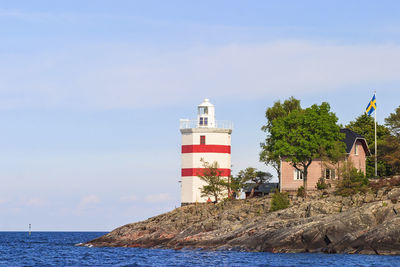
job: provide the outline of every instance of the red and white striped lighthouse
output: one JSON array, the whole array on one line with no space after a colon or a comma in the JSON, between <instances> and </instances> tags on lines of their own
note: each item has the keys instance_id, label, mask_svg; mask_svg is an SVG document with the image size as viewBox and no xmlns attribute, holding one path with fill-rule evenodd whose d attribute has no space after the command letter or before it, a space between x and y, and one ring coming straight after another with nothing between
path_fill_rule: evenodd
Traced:
<instances>
[{"instance_id":1,"label":"red and white striped lighthouse","mask_svg":"<svg viewBox=\"0 0 400 267\"><path fill-rule=\"evenodd\" d=\"M201 159L211 164L214 162L218 163L221 176L226 177L230 176L231 168L231 143L232 123L227 121L215 121L215 108L207 98L198 107L198 114L196 120L180 119L180 129L182 136L182 165L181 174L182 178L181 185L181 201L182 205L199 202L206 202L208 197L201 197L200 189L206 183L197 176L203 174L204 167Z\"/></svg>"}]
</instances>

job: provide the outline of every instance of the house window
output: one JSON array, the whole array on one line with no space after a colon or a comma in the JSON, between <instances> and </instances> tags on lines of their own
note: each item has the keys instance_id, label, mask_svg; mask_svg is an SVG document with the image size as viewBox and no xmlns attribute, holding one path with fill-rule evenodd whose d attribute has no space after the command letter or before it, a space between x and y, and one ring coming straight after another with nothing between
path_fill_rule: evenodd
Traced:
<instances>
[{"instance_id":1,"label":"house window","mask_svg":"<svg viewBox=\"0 0 400 267\"><path fill-rule=\"evenodd\" d=\"M358 146L356 141L354 148L354 154L357 155L358 155Z\"/></svg>"},{"instance_id":2,"label":"house window","mask_svg":"<svg viewBox=\"0 0 400 267\"><path fill-rule=\"evenodd\" d=\"M200 117L200 123L199 121L200 126L207 126L208 124L208 118L206 117Z\"/></svg>"},{"instance_id":3,"label":"house window","mask_svg":"<svg viewBox=\"0 0 400 267\"><path fill-rule=\"evenodd\" d=\"M201 145L205 145L206 143L206 137L204 136L200 136L200 143Z\"/></svg>"},{"instance_id":4,"label":"house window","mask_svg":"<svg viewBox=\"0 0 400 267\"><path fill-rule=\"evenodd\" d=\"M336 174L335 169L325 169L325 179L334 179L336 178Z\"/></svg>"},{"instance_id":5,"label":"house window","mask_svg":"<svg viewBox=\"0 0 400 267\"><path fill-rule=\"evenodd\" d=\"M208 113L208 107L199 107L199 114L202 115L207 115Z\"/></svg>"},{"instance_id":6,"label":"house window","mask_svg":"<svg viewBox=\"0 0 400 267\"><path fill-rule=\"evenodd\" d=\"M294 169L294 180L303 180L303 172L300 171L296 169Z\"/></svg>"}]
</instances>

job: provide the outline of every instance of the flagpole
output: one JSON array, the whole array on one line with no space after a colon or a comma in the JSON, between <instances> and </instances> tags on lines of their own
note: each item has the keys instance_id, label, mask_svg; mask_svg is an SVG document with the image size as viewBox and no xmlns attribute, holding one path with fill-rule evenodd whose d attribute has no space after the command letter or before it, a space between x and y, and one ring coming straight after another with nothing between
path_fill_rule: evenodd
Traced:
<instances>
[{"instance_id":1,"label":"flagpole","mask_svg":"<svg viewBox=\"0 0 400 267\"><path fill-rule=\"evenodd\" d=\"M376 101L377 103L376 98L376 91L374 91L375 101L375 110L374 114L375 128L375 177L379 176L377 174L377 125L376 120L377 108Z\"/></svg>"}]
</instances>

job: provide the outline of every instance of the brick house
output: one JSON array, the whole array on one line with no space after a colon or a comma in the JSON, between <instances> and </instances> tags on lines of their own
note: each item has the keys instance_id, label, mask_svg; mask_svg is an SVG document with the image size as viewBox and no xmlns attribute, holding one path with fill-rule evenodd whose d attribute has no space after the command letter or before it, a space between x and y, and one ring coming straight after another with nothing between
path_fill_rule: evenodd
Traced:
<instances>
[{"instance_id":1,"label":"brick house","mask_svg":"<svg viewBox=\"0 0 400 267\"><path fill-rule=\"evenodd\" d=\"M352 162L353 166L365 174L366 170L366 157L370 155L368 145L364 137L348 129L341 129L340 132L345 134L343 141L345 144L347 154L345 160ZM307 190L315 190L316 188L317 181L322 177L328 181L338 179L338 169L343 161L334 165L320 159L314 159L308 169ZM283 159L281 161L281 177L280 190L288 192L295 191L301 186L303 186L303 180L302 173L297 170L288 162Z\"/></svg>"}]
</instances>

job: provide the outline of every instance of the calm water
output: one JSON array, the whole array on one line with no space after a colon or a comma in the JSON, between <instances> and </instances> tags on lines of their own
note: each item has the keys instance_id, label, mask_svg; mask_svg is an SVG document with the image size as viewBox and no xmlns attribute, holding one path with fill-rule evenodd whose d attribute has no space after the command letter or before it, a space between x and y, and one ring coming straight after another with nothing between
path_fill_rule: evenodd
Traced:
<instances>
[{"instance_id":1,"label":"calm water","mask_svg":"<svg viewBox=\"0 0 400 267\"><path fill-rule=\"evenodd\" d=\"M98 248L76 247L75 244L87 241L104 234L99 232L33 232L30 238L26 232L0 232L0 266L247 266L251 265L256 266L371 266L400 266L400 256L341 255L315 254L277 254L265 253L225 252L189 251L191 250L182 251L151 249L127 248Z\"/></svg>"}]
</instances>

